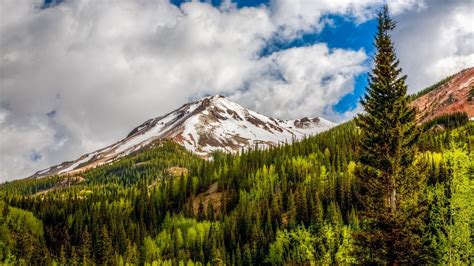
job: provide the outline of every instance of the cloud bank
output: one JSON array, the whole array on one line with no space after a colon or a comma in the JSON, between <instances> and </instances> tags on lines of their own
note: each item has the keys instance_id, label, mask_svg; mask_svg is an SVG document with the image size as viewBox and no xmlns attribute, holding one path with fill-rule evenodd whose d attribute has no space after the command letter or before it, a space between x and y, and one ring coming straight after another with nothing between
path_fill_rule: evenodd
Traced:
<instances>
[{"instance_id":1,"label":"cloud bank","mask_svg":"<svg viewBox=\"0 0 474 266\"><path fill-rule=\"evenodd\" d=\"M38 170L100 148L124 137L130 129L146 119L163 114L190 100L211 94L223 94L257 111L280 118L295 118L303 116L319 115L336 120L342 117L330 108L342 97L353 90L355 77L368 70L370 56L362 49L329 49L325 42L280 50L264 56L261 51L274 40L291 41L309 32L320 32L329 22L327 14L343 16L359 24L373 17L382 0L344 0L338 1L274 0L268 5L240 8L226 0L218 8L207 3L187 2L178 7L164 0L111 1L69 0L44 10L40 0L5 0L0 5L0 181L27 176ZM438 15L454 20L445 31L452 33L433 48L444 51L431 61L430 70L409 65L404 72L417 77L409 80L412 84L423 84L425 78L433 80L445 72L459 68L461 61L472 60L472 28L464 29L454 27L454 21L466 23L462 7L466 3L458 2L460 10ZM406 23L419 20L421 26L425 21L430 5L423 2L408 0L389 1L393 14L406 17ZM403 28L396 37L404 44L397 46L402 63L413 56L405 50L412 31L429 33L417 25L412 29ZM417 48L426 51L430 42L419 42ZM445 51L445 42L455 42L454 46ZM442 34L433 29L433 37Z\"/></svg>"}]
</instances>

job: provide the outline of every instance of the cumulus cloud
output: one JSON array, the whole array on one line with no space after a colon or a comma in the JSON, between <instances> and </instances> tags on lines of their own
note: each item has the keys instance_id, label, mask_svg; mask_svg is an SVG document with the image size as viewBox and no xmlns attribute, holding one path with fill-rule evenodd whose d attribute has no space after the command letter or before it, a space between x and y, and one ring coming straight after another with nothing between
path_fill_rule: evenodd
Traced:
<instances>
[{"instance_id":1,"label":"cumulus cloud","mask_svg":"<svg viewBox=\"0 0 474 266\"><path fill-rule=\"evenodd\" d=\"M165 0L110 1L68 0L50 8L42 9L40 0L5 0L0 3L0 146L0 180L24 177L39 169L71 159L121 139L132 128L142 121L165 113L192 99L211 94L224 94L257 111L282 118L317 115L341 119L330 107L353 88L354 77L366 70L368 58L363 50L330 49L323 43L287 49L262 57L261 52L270 41L278 38L289 41L307 32L318 32L326 25L330 14L346 16L359 23L371 18L383 0L343 0L339 1L273 0L269 4L256 7L238 8L228 0L218 8L207 3L187 2L178 7ZM415 0L389 1L398 14L419 7ZM467 42L463 49L469 49Z\"/></svg>"},{"instance_id":2,"label":"cumulus cloud","mask_svg":"<svg viewBox=\"0 0 474 266\"><path fill-rule=\"evenodd\" d=\"M388 1L387 4L389 8L390 13L393 15L398 15L403 13L406 11L420 11L426 8L426 1L424 0L391 0L393 1Z\"/></svg>"},{"instance_id":3,"label":"cumulus cloud","mask_svg":"<svg viewBox=\"0 0 474 266\"><path fill-rule=\"evenodd\" d=\"M271 0L272 20L279 27L278 36L285 39L291 39L308 32L320 32L331 20L326 16L329 14L346 16L355 20L356 23L361 23L367 20L375 17L382 4L387 4L391 13L397 15L410 10L419 10L425 8L425 0L391 0L387 1L381 0L322 0L318 1L310 0Z\"/></svg>"},{"instance_id":4,"label":"cumulus cloud","mask_svg":"<svg viewBox=\"0 0 474 266\"><path fill-rule=\"evenodd\" d=\"M32 170L32 166L34 166L36 161L41 159L38 151L49 147L53 147L58 144L53 142L54 136L54 131L52 128L48 127L46 121L40 121L36 118L32 118L22 123L21 127L8 124L9 115L8 111L0 109L0 135L1 158L0 176L5 177L13 176L14 177L23 175L27 172ZM33 128L36 130L31 130Z\"/></svg>"},{"instance_id":5,"label":"cumulus cloud","mask_svg":"<svg viewBox=\"0 0 474 266\"><path fill-rule=\"evenodd\" d=\"M263 71L254 79L249 81L249 86L247 90L233 94L232 98L236 101L240 102L254 110L258 110L266 114L271 114L279 118L299 118L310 115L320 114L326 117L334 117L331 106L352 90L355 76L366 70L364 64L368 58L363 50L356 51L337 49L331 50L324 44L318 44L308 47L293 48L274 53L269 57L262 59Z\"/></svg>"}]
</instances>

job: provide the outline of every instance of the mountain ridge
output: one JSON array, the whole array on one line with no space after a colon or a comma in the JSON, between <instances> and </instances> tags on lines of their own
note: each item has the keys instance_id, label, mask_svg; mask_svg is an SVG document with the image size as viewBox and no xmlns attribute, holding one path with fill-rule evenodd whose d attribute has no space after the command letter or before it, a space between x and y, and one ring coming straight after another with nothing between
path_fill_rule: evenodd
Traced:
<instances>
[{"instance_id":1,"label":"mountain ridge","mask_svg":"<svg viewBox=\"0 0 474 266\"><path fill-rule=\"evenodd\" d=\"M331 128L337 124L319 117L306 117L294 120L282 120L269 117L248 109L220 95L213 95L183 105L175 110L164 115L149 119L135 128L123 139L104 148L83 155L75 160L62 163L37 172L29 178L34 178L58 174L75 174L101 165L110 163L129 154L150 147L156 140L167 139L184 146L187 150L204 157L209 157L212 152L221 151L234 153L257 145L267 147L303 138Z\"/></svg>"},{"instance_id":2,"label":"mountain ridge","mask_svg":"<svg viewBox=\"0 0 474 266\"><path fill-rule=\"evenodd\" d=\"M458 112L463 112L467 113L468 117L472 119L474 116L474 101L473 97L474 81L474 66L463 70L442 80L434 85L427 88L421 91L426 93L419 93L414 95L413 106L418 110L417 119L420 123L426 122L442 115Z\"/></svg>"}]
</instances>

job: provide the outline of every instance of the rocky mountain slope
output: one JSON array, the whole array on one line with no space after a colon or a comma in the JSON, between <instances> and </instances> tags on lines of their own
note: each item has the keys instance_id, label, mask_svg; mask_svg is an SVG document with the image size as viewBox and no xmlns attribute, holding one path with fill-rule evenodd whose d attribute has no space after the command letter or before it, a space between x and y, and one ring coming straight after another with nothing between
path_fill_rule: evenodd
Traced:
<instances>
[{"instance_id":1,"label":"rocky mountain slope","mask_svg":"<svg viewBox=\"0 0 474 266\"><path fill-rule=\"evenodd\" d=\"M426 122L438 116L455 112L466 112L471 119L474 117L474 101L473 97L474 81L474 68L468 68L451 77L440 85L431 89L425 94L423 94L414 100L413 104L418 110L417 120L421 122Z\"/></svg>"},{"instance_id":2,"label":"rocky mountain slope","mask_svg":"<svg viewBox=\"0 0 474 266\"><path fill-rule=\"evenodd\" d=\"M109 163L119 158L152 145L157 139L169 139L184 146L188 150L205 157L218 150L229 152L236 152L256 145L263 146L269 146L285 142L290 142L328 129L336 125L336 124L318 117L293 120L281 120L272 118L247 109L238 104L233 102L222 96L216 96L206 97L197 101L185 104L176 110L165 115L149 120L132 130L123 140L104 148L82 156L76 160L63 163L35 173L32 177L37 177L58 174L77 173L100 165Z\"/></svg>"}]
</instances>

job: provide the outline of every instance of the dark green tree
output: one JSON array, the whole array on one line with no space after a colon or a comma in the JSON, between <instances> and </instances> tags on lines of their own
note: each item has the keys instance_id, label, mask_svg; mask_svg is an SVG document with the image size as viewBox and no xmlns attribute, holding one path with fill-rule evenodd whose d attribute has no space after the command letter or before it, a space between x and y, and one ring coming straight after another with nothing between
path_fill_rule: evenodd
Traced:
<instances>
[{"instance_id":1,"label":"dark green tree","mask_svg":"<svg viewBox=\"0 0 474 266\"><path fill-rule=\"evenodd\" d=\"M3 207L2 214L2 215L5 219L8 215L10 211L8 204L5 203Z\"/></svg>"},{"instance_id":2,"label":"dark green tree","mask_svg":"<svg viewBox=\"0 0 474 266\"><path fill-rule=\"evenodd\" d=\"M97 257L97 263L101 265L112 265L113 263L113 258L114 252L111 239L110 238L107 228L105 225L103 225L100 232L100 237L98 242Z\"/></svg>"},{"instance_id":3,"label":"dark green tree","mask_svg":"<svg viewBox=\"0 0 474 266\"><path fill-rule=\"evenodd\" d=\"M91 254L92 240L89 232L87 226L86 226L83 231L81 235L81 250L83 262L83 264L87 264L88 260L91 258Z\"/></svg>"},{"instance_id":4,"label":"dark green tree","mask_svg":"<svg viewBox=\"0 0 474 266\"><path fill-rule=\"evenodd\" d=\"M294 197L294 193L292 192L291 191L289 196L288 203L288 215L287 213L288 219L288 226L291 227L295 226L296 224L297 209Z\"/></svg>"},{"instance_id":5,"label":"dark green tree","mask_svg":"<svg viewBox=\"0 0 474 266\"><path fill-rule=\"evenodd\" d=\"M374 68L369 76L369 83L366 93L361 102L365 110L364 114L358 115L356 122L361 131L359 166L356 172L358 177L358 198L364 225L363 230L358 236L363 257L362 261L393 264L415 262L417 257L416 251L419 240L415 239L416 235L413 231L417 225L417 220L412 217L418 211L416 205L416 196L422 182L419 175L412 168L415 153L414 146L418 140L419 134L415 119L416 112L410 104L410 100L407 94L406 77L399 66L399 62L396 56L390 34L397 24L390 18L388 9L385 5L378 16L378 29L375 39L376 54Z\"/></svg>"}]
</instances>

